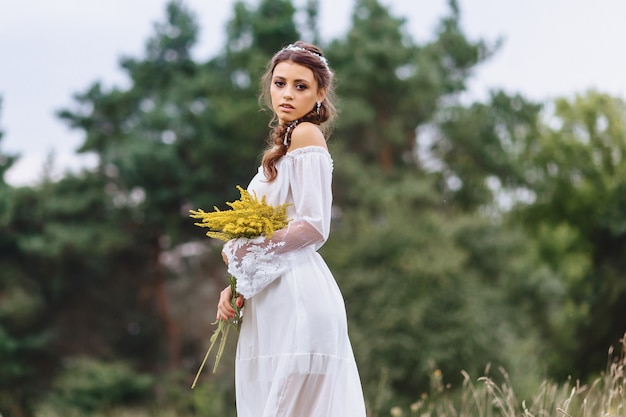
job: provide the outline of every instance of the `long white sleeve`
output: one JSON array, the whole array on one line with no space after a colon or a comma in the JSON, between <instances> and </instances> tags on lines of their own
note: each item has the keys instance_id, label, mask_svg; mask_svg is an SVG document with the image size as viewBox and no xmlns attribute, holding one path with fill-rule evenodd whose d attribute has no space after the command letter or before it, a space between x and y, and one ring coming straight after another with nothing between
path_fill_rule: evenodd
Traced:
<instances>
[{"instance_id":1,"label":"long white sleeve","mask_svg":"<svg viewBox=\"0 0 626 417\"><path fill-rule=\"evenodd\" d=\"M282 274L289 264L295 251L302 250L318 250L327 240L330 229L332 198L332 160L326 149L319 147L308 147L295 150L284 156L277 167L279 173L273 184L252 179L249 189L256 192L259 198L266 195L268 204L276 205L289 202L288 215L291 221L287 227L274 233L270 240L262 236L254 239L237 239L227 242L224 247L224 253L229 260L228 272L237 278L237 290L247 298L254 296ZM263 189L273 190L273 195L267 195L263 193Z\"/></svg>"}]
</instances>

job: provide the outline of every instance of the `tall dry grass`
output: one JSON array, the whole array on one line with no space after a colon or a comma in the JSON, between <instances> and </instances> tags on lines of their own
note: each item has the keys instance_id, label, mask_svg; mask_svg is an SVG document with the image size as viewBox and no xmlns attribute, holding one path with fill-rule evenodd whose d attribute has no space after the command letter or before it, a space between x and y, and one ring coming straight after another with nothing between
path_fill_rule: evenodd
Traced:
<instances>
[{"instance_id":1,"label":"tall dry grass","mask_svg":"<svg viewBox=\"0 0 626 417\"><path fill-rule=\"evenodd\" d=\"M424 395L407 409L393 407L389 413L392 417L566 417L626 417L626 334L621 340L621 353L615 356L613 349L609 349L607 368L590 385L571 380L564 383L545 381L539 386L535 395L528 399L517 398L508 375L504 370L500 369L502 382L495 382L494 378L485 376L474 382L467 373L463 373L464 381L462 388L458 393L450 392L443 385L441 376L435 373L431 379L431 393Z\"/></svg>"}]
</instances>

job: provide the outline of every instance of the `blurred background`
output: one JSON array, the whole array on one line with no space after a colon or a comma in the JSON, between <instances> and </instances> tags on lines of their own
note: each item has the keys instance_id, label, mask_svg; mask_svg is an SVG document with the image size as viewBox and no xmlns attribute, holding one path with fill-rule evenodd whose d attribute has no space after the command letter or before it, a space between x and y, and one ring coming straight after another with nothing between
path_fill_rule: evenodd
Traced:
<instances>
[{"instance_id":1,"label":"blurred background","mask_svg":"<svg viewBox=\"0 0 626 417\"><path fill-rule=\"evenodd\" d=\"M97 4L68 0L57 2L33 1L4 5L0 18L0 253L0 416L234 416L233 339L216 374L207 367L194 391L189 388L209 343L218 292L227 282L218 242L209 241L188 216L188 209L209 208L237 198L236 185L247 185L261 158L270 114L258 110L258 80L273 52L300 38L321 45L336 75L340 115L328 144L335 162L333 233L322 251L342 290L348 311L350 332L371 417L386 416L393 407L407 407L444 385L452 397L461 391L465 374L475 379L501 368L521 401L549 382L591 381L606 369L608 350L618 347L626 327L626 64L619 52L626 28L617 20L626 10L619 0L527 2L514 5L484 0L414 1L404 0L113 1Z\"/></svg>"}]
</instances>

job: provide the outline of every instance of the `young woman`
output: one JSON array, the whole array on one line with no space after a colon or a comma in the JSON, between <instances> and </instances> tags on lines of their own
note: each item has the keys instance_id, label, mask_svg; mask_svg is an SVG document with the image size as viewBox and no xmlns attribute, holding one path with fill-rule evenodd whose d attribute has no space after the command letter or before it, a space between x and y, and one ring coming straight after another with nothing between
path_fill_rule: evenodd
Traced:
<instances>
[{"instance_id":1,"label":"young woman","mask_svg":"<svg viewBox=\"0 0 626 417\"><path fill-rule=\"evenodd\" d=\"M262 165L247 188L271 205L290 204L288 211L289 225L272 236L271 240L264 238L231 240L224 245L223 254L230 274L237 278L237 290L241 295L237 305L242 305L245 296L245 310L236 353L236 389L238 417L366 417L365 407L357 368L348 336L346 314L342 295L329 269L317 251L329 237L332 197L331 190L332 160L327 148L323 130L337 113L331 101L333 75L321 50L312 44L297 42L278 51L270 62L262 81L264 102L273 112L269 147L264 154ZM230 303L231 293L228 287L220 293L217 318L226 319L235 315Z\"/></svg>"}]
</instances>

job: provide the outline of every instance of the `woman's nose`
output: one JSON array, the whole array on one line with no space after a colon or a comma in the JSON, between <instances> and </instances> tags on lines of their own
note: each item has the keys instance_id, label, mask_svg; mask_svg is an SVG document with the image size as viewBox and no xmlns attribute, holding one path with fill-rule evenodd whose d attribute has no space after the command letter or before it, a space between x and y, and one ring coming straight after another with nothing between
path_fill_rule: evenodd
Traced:
<instances>
[{"instance_id":1,"label":"woman's nose","mask_svg":"<svg viewBox=\"0 0 626 417\"><path fill-rule=\"evenodd\" d=\"M293 96L291 88L287 87L284 91L283 97L286 99L292 99L293 97Z\"/></svg>"}]
</instances>

